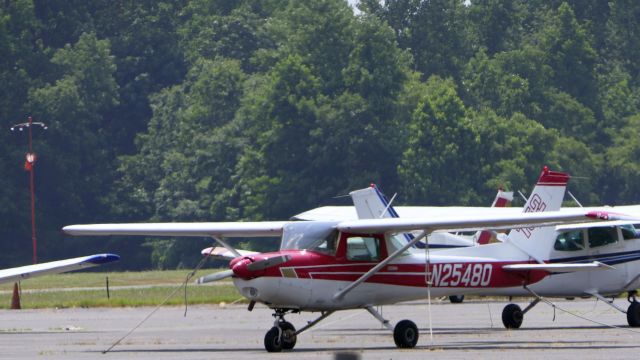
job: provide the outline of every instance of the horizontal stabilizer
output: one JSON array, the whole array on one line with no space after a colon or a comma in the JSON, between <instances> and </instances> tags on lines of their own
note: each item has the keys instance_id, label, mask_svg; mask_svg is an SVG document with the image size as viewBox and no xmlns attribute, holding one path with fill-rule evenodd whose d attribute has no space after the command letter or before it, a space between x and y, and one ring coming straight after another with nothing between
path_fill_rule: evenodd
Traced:
<instances>
[{"instance_id":1,"label":"horizontal stabilizer","mask_svg":"<svg viewBox=\"0 0 640 360\"><path fill-rule=\"evenodd\" d=\"M578 271L593 270L615 270L615 268L606 264L596 261L589 263L560 263L546 264L548 263L540 264L512 264L503 266L503 269L507 270L518 271L541 270L556 273L574 272Z\"/></svg>"},{"instance_id":2,"label":"horizontal stabilizer","mask_svg":"<svg viewBox=\"0 0 640 360\"><path fill-rule=\"evenodd\" d=\"M230 260L236 257L232 252L227 249L223 247L209 247L201 251L201 254L205 256L209 256L220 259L225 259ZM254 255L259 253L257 252L244 250L240 250L236 249L237 252L242 256L249 256Z\"/></svg>"},{"instance_id":3,"label":"horizontal stabilizer","mask_svg":"<svg viewBox=\"0 0 640 360\"><path fill-rule=\"evenodd\" d=\"M234 271L230 270L224 270L226 271L222 271L214 273L198 278L196 281L197 284L201 284L218 281L232 276Z\"/></svg>"}]
</instances>

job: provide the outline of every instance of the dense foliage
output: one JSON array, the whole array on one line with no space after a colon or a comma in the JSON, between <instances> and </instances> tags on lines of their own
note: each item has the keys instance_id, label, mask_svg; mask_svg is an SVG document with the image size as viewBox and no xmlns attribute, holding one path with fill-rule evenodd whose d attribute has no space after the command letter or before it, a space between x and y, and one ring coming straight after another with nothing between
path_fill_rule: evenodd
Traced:
<instances>
[{"instance_id":1,"label":"dense foliage","mask_svg":"<svg viewBox=\"0 0 640 360\"><path fill-rule=\"evenodd\" d=\"M31 116L50 125L47 132L34 131L39 258L45 260L101 251L120 252L124 268L192 266L209 240L143 240L115 238L72 239L58 232L65 224L124 221L203 221L285 219L298 212L337 201L333 198L373 182L398 195L397 204L488 204L498 186L527 190L544 164L573 174L572 192L585 204L623 204L640 202L640 139L636 132L640 125L640 2L629 0L604 1L598 0L361 0L355 13L345 0L199 0L159 1L13 0L0 3L0 118L5 127L0 133L0 267L30 262L28 173L22 169L27 137L9 131L9 127Z\"/></svg>"}]
</instances>

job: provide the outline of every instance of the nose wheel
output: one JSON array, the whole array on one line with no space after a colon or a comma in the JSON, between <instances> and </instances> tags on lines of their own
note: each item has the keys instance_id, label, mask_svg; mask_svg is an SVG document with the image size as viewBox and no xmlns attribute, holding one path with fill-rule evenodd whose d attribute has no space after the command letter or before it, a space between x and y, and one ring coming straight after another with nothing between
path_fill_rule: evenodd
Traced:
<instances>
[{"instance_id":1,"label":"nose wheel","mask_svg":"<svg viewBox=\"0 0 640 360\"><path fill-rule=\"evenodd\" d=\"M297 333L295 327L289 322L285 321L284 316L287 311L278 309L273 315L276 319L272 328L265 334L264 343L265 349L269 352L279 352L283 350L290 350L294 348L297 340Z\"/></svg>"},{"instance_id":2,"label":"nose wheel","mask_svg":"<svg viewBox=\"0 0 640 360\"><path fill-rule=\"evenodd\" d=\"M269 352L279 352L283 350L290 350L294 348L297 340L296 331L295 327L291 323L284 321L278 321L278 324L270 329L265 335L264 342L265 349Z\"/></svg>"}]
</instances>

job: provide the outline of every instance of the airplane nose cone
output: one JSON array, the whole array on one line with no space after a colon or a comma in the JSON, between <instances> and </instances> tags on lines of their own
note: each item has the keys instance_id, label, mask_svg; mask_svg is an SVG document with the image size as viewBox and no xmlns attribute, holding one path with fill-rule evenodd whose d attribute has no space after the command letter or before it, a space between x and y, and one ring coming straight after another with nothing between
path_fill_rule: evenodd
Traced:
<instances>
[{"instance_id":1,"label":"airplane nose cone","mask_svg":"<svg viewBox=\"0 0 640 360\"><path fill-rule=\"evenodd\" d=\"M255 277L255 273L248 269L248 265L254 262L248 258L238 258L230 263L230 267L233 272L235 276L239 277L239 278L247 280Z\"/></svg>"}]
</instances>

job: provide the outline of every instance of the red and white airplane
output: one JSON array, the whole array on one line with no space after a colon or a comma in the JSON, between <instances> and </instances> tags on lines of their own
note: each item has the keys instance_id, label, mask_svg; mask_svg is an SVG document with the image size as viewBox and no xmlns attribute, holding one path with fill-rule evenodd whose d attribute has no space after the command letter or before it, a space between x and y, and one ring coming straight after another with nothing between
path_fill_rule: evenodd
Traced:
<instances>
[{"instance_id":1,"label":"red and white airplane","mask_svg":"<svg viewBox=\"0 0 640 360\"><path fill-rule=\"evenodd\" d=\"M92 255L37 264L5 269L0 270L0 284L20 281L39 276L68 272L101 265L119 260L120 256L113 254L98 254Z\"/></svg>"},{"instance_id":2,"label":"red and white airplane","mask_svg":"<svg viewBox=\"0 0 640 360\"><path fill-rule=\"evenodd\" d=\"M235 256L228 270L203 277L202 282L231 277L238 291L250 301L249 310L259 301L274 310L275 324L264 336L265 349L271 352L294 348L298 335L336 311L361 308L366 310L393 332L396 346L406 348L414 347L418 339L418 329L411 320L402 320L393 327L375 310L375 306L426 298L429 291L434 297L470 293L486 295L499 294L535 284L550 274L609 268L598 261L549 263L549 249L553 242L548 240L548 228L542 227L598 220L628 220L627 216L602 210L586 212L580 209L561 212L533 212L547 207L559 208L569 176L544 169L537 186L525 207L531 212L509 215L485 215L445 216L429 218L393 218L339 221L286 221L264 222L107 224L65 226L64 231L72 235L210 236ZM486 229L520 229L510 233L508 241L480 246L453 249L434 252L412 250L413 245L437 231L468 231ZM281 236L280 250L275 252L244 255L224 242L225 237L260 237ZM288 313L301 311L321 312L320 317L298 330L283 318ZM413 231L421 232L407 243L400 234Z\"/></svg>"}]
</instances>

